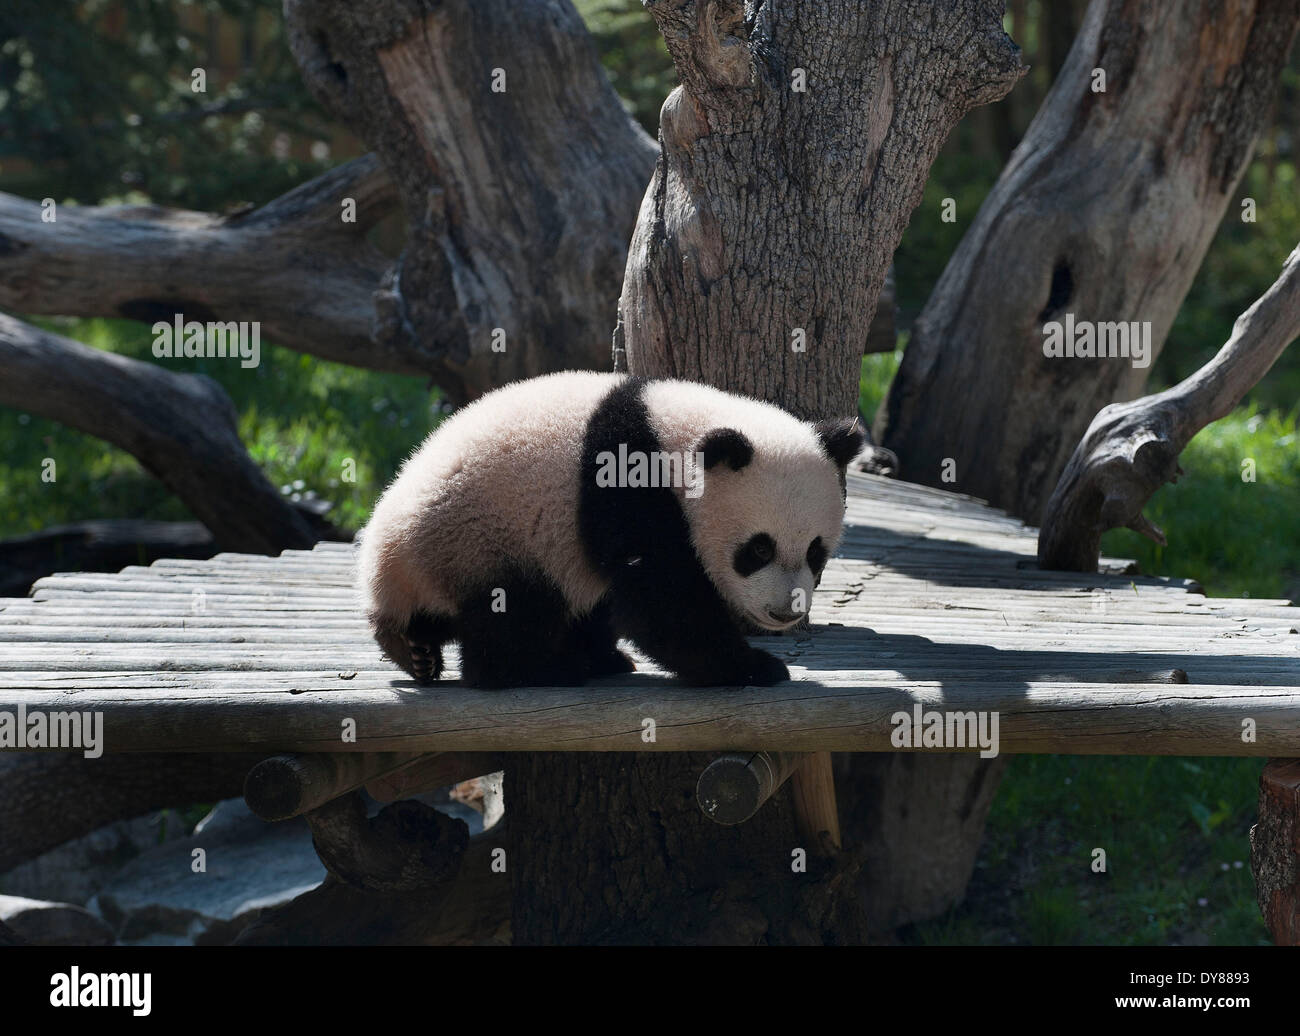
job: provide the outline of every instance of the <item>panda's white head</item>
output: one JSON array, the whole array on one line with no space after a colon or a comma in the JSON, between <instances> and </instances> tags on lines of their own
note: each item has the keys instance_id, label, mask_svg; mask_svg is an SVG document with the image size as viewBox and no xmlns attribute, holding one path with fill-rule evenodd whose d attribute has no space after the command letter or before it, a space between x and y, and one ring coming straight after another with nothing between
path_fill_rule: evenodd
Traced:
<instances>
[{"instance_id":1,"label":"panda's white head","mask_svg":"<svg viewBox=\"0 0 1300 1036\"><path fill-rule=\"evenodd\" d=\"M844 509L844 475L847 464L863 448L865 437L856 420L829 421L811 425L784 416L800 426L800 434L791 435L789 426L772 436L751 428L751 435L730 427L711 429L698 446L705 470L703 490L696 499L684 501L697 553L714 585L740 618L764 630L777 631L793 626L806 616L824 565L841 538Z\"/></svg>"}]
</instances>

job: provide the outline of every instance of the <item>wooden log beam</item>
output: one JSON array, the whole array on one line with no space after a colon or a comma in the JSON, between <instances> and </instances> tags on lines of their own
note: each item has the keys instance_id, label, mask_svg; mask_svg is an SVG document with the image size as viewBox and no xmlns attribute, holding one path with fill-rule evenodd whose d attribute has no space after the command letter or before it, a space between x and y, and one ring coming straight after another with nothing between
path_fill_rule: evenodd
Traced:
<instances>
[{"instance_id":1,"label":"wooden log beam","mask_svg":"<svg viewBox=\"0 0 1300 1036\"><path fill-rule=\"evenodd\" d=\"M713 760L701 773L696 786L696 800L705 816L722 826L733 826L749 819L778 790L805 759L805 753L759 752L726 753Z\"/></svg>"},{"instance_id":2,"label":"wooden log beam","mask_svg":"<svg viewBox=\"0 0 1300 1036\"><path fill-rule=\"evenodd\" d=\"M795 818L798 829L817 853L840 848L841 840L830 752L803 753L758 751L725 754L712 761L702 772L696 786L697 802L705 815L720 825L733 826L749 820L773 794L791 778Z\"/></svg>"},{"instance_id":3,"label":"wooden log beam","mask_svg":"<svg viewBox=\"0 0 1300 1036\"><path fill-rule=\"evenodd\" d=\"M283 754L264 759L250 770L244 782L244 798L250 809L263 820L279 821L303 814L421 758L421 754L397 752L372 752L368 753L317 753L309 755Z\"/></svg>"},{"instance_id":4,"label":"wooden log beam","mask_svg":"<svg viewBox=\"0 0 1300 1036\"><path fill-rule=\"evenodd\" d=\"M1259 820L1250 833L1251 867L1262 916L1277 945L1300 946L1300 759L1271 759L1260 777Z\"/></svg>"},{"instance_id":5,"label":"wooden log beam","mask_svg":"<svg viewBox=\"0 0 1300 1036\"><path fill-rule=\"evenodd\" d=\"M1175 387L1131 402L1107 405L1097 413L1069 460L1044 511L1038 546L1039 562L1043 569L1096 571L1102 534L1112 528L1129 527L1164 546L1165 534L1141 513L1154 492L1183 473L1177 459L1190 440L1203 428L1231 412L1300 333L1300 250L1298 246L1289 256L1278 279L1235 323L1231 336L1213 360Z\"/></svg>"},{"instance_id":6,"label":"wooden log beam","mask_svg":"<svg viewBox=\"0 0 1300 1036\"><path fill-rule=\"evenodd\" d=\"M206 559L218 551L211 532L199 522L174 522L145 519L93 519L46 527L35 533L0 540L0 597L26 596L33 582L58 570L114 572L133 564L147 563L164 557L175 558Z\"/></svg>"},{"instance_id":7,"label":"wooden log beam","mask_svg":"<svg viewBox=\"0 0 1300 1036\"><path fill-rule=\"evenodd\" d=\"M234 406L218 383L201 375L175 373L160 366L99 350L39 329L0 313L0 405L47 417L107 441L131 453L190 508L225 549L267 554L311 545L317 538L305 518L271 484L247 452L239 436Z\"/></svg>"},{"instance_id":8,"label":"wooden log beam","mask_svg":"<svg viewBox=\"0 0 1300 1036\"><path fill-rule=\"evenodd\" d=\"M392 772L367 782L365 786L367 793L380 802L390 802L455 784L468 779L494 773L504 768L506 756L501 753L440 752L418 755L413 762Z\"/></svg>"},{"instance_id":9,"label":"wooden log beam","mask_svg":"<svg viewBox=\"0 0 1300 1036\"><path fill-rule=\"evenodd\" d=\"M896 752L893 717L915 709L998 714L998 753L1129 754L1236 756L1300 756L1300 689L1296 685L1037 683L1033 679L970 681L957 674L943 681L837 673L772 688L688 689L646 676L625 684L591 689L545 688L494 694L452 685L421 695L390 672L332 671L257 675L245 673L1 672L0 699L5 709L101 711L105 752L199 751L337 752L340 717L352 717L362 734L349 751L470 752L557 751L742 751L756 743L787 751ZM659 735L649 744L641 739L643 717L655 716ZM1242 741L1245 720L1252 721L1256 740Z\"/></svg>"}]
</instances>

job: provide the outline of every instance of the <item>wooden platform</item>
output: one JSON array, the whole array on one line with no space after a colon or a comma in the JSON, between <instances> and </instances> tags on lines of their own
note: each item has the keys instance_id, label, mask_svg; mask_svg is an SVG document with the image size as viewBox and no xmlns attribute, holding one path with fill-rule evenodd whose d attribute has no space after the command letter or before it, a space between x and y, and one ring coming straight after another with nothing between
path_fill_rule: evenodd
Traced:
<instances>
[{"instance_id":1,"label":"wooden platform","mask_svg":"<svg viewBox=\"0 0 1300 1036\"><path fill-rule=\"evenodd\" d=\"M1128 576L1115 561L1098 577L1037 571L1034 531L970 498L869 476L851 475L846 537L815 598L811 632L754 641L787 659L795 680L774 688L686 689L647 665L636 676L605 679L583 688L482 691L457 686L421 689L380 657L357 607L351 545L329 544L275 558L225 554L208 561L166 560L113 575L63 574L40 580L29 599L0 599L0 710L103 711L106 751L431 751L755 749L889 751L893 714L914 709L997 711L1001 752L1300 756L1300 611L1283 601L1207 599L1188 581ZM357 741L340 741L348 719L356 721ZM1242 740L1243 720L1254 721L1255 741ZM655 741L641 737L646 718L655 721Z\"/></svg>"}]
</instances>

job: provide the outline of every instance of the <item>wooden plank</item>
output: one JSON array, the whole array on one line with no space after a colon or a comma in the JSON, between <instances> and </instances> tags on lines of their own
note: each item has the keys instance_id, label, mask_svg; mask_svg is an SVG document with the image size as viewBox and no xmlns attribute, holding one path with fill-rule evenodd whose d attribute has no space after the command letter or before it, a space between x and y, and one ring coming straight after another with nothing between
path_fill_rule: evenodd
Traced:
<instances>
[{"instance_id":1,"label":"wooden plank","mask_svg":"<svg viewBox=\"0 0 1300 1036\"><path fill-rule=\"evenodd\" d=\"M943 655L891 655L887 658L842 657L839 665L829 663L823 655L792 650L780 653L799 680L822 684L903 685L924 681L956 684L1020 680L1034 685L1158 683L1181 682L1185 672L1190 683L1287 688L1297 687L1295 667L1289 659L1258 659L1243 668L1232 655L1209 660L1169 653L1113 658L1104 653L1024 653L1006 658L973 660L960 652ZM172 651L166 665L155 665L162 653L117 659L98 667L89 656L80 663L45 666L40 658L10 658L0 670L0 695L59 686L74 692L79 685L186 688L194 695L247 687L294 686L330 673L331 679L341 672L356 678L355 688L414 686L405 674L382 659L372 643L339 658L342 664L325 669L328 658L321 650L269 653L284 658L283 663L261 659L251 665L240 652L233 653L231 664L215 664L190 654L190 649ZM445 651L448 681L458 676L458 651L451 645ZM639 674L662 674L661 670L623 643L636 658ZM617 686L617 680L608 679L594 686Z\"/></svg>"}]
</instances>

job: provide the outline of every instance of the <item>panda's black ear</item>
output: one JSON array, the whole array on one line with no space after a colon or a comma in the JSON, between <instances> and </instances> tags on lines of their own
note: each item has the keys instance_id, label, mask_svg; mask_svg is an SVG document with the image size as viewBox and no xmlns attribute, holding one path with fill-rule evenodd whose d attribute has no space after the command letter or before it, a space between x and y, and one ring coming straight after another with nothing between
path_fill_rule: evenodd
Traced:
<instances>
[{"instance_id":1,"label":"panda's black ear","mask_svg":"<svg viewBox=\"0 0 1300 1036\"><path fill-rule=\"evenodd\" d=\"M697 449L703 456L705 470L712 469L717 463L726 462L732 470L739 471L751 462L753 455L753 447L749 440L740 432L731 428L720 428L709 431Z\"/></svg>"},{"instance_id":2,"label":"panda's black ear","mask_svg":"<svg viewBox=\"0 0 1300 1036\"><path fill-rule=\"evenodd\" d=\"M856 417L818 421L814 427L828 456L842 469L862 450L866 442L866 437L860 419Z\"/></svg>"}]
</instances>

